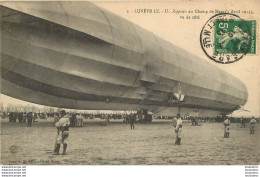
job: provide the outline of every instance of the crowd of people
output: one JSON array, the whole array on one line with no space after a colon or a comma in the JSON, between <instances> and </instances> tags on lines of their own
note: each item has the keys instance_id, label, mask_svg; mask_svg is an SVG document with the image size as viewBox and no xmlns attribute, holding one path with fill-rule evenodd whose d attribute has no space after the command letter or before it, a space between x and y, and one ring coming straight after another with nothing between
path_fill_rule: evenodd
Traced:
<instances>
[{"instance_id":1,"label":"crowd of people","mask_svg":"<svg viewBox=\"0 0 260 177\"><path fill-rule=\"evenodd\" d=\"M153 119L162 119L173 120L175 116L156 116L152 114L130 113L129 114L125 113L84 113L68 112L68 114L70 118L71 125L70 126L74 127L78 127L83 126L83 120L86 119L91 119L98 118L106 120L108 122L113 119L114 120L121 120L125 123L130 123L131 119L134 115L135 119L135 122L143 123L147 123L152 122ZM5 118L9 118L9 122L14 122L25 123L32 120L33 121L39 118L41 119L52 118L58 117L59 113L58 112L48 113L43 112L41 113L31 112L33 111L27 112L16 112L10 111L12 112L4 112L0 113L0 117ZM181 119L190 122L192 126L198 126L201 124L199 123L208 122L220 122L218 123L224 122L225 118L223 116L213 117L198 117L186 116L182 116ZM244 127L249 123L250 119L241 117L242 118L237 118L229 117L229 121L232 123L240 123L242 127ZM256 121L259 122L259 120L257 117Z\"/></svg>"},{"instance_id":2,"label":"crowd of people","mask_svg":"<svg viewBox=\"0 0 260 177\"><path fill-rule=\"evenodd\" d=\"M1 116L3 118L8 117L10 123L11 122L27 123L27 126L30 127L31 127L33 122L36 122L36 119L41 118L46 118L46 116L40 113L28 112L11 112L7 113L2 113Z\"/></svg>"},{"instance_id":3,"label":"crowd of people","mask_svg":"<svg viewBox=\"0 0 260 177\"><path fill-rule=\"evenodd\" d=\"M153 118L151 114L140 116L140 114L132 113L127 114L127 113L116 113L111 114L103 113L84 113L68 112L69 118L71 123L70 127L79 127L83 126L83 120L86 119L90 119L99 118L104 120L108 122L113 119L114 120L123 120L124 123L128 123L132 122L131 117L135 116L135 122L152 122ZM17 112L10 111L12 112L4 112L0 113L0 117L3 118L8 118L9 122L13 122L26 123L39 119L53 118L55 120L59 116L59 112L49 113L38 113L30 111L31 112L21 112L15 111Z\"/></svg>"}]
</instances>

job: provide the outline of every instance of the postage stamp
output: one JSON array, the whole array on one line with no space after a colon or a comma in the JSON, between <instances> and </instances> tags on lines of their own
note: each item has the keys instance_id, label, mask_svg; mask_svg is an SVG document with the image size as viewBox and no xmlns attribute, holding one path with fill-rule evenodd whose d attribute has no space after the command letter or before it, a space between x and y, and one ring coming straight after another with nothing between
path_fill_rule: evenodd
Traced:
<instances>
[{"instance_id":1,"label":"postage stamp","mask_svg":"<svg viewBox=\"0 0 260 177\"><path fill-rule=\"evenodd\" d=\"M249 54L256 54L256 20L244 20L235 14L223 13L222 14L218 14L210 18L207 22L202 29L200 36L201 47L206 55L212 60L216 62L226 64L235 62L243 58L244 55Z\"/></svg>"}]
</instances>

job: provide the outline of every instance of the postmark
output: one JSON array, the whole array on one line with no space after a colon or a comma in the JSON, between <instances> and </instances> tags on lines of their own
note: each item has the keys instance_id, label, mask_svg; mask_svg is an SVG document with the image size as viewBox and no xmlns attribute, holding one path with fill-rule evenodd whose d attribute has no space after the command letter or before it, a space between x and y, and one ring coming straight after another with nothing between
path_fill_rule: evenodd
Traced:
<instances>
[{"instance_id":1,"label":"postmark","mask_svg":"<svg viewBox=\"0 0 260 177\"><path fill-rule=\"evenodd\" d=\"M227 13L220 13L222 14L217 14L210 18L203 27L201 31L200 38L200 43L203 50L206 55L212 60L219 63L226 64L235 62L243 58L247 54L256 54L256 20L245 20L241 19L238 15Z\"/></svg>"}]
</instances>

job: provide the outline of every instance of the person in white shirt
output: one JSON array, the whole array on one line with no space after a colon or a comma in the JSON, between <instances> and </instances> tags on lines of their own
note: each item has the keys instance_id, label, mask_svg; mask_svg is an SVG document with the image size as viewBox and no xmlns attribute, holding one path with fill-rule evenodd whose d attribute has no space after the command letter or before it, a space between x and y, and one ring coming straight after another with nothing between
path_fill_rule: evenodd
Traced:
<instances>
[{"instance_id":1,"label":"person in white shirt","mask_svg":"<svg viewBox=\"0 0 260 177\"><path fill-rule=\"evenodd\" d=\"M177 116L177 121L175 129L176 139L175 143L176 145L180 145L181 139L182 125L181 114L178 113Z\"/></svg>"},{"instance_id":2,"label":"person in white shirt","mask_svg":"<svg viewBox=\"0 0 260 177\"><path fill-rule=\"evenodd\" d=\"M228 117L226 117L224 123L223 122L224 126L224 138L229 138L230 130L230 119L229 121Z\"/></svg>"},{"instance_id":3,"label":"person in white shirt","mask_svg":"<svg viewBox=\"0 0 260 177\"><path fill-rule=\"evenodd\" d=\"M250 121L250 134L254 134L256 121L254 117L252 117L252 119Z\"/></svg>"},{"instance_id":4,"label":"person in white shirt","mask_svg":"<svg viewBox=\"0 0 260 177\"><path fill-rule=\"evenodd\" d=\"M69 134L69 128L70 124L69 117L66 113L65 110L62 110L60 113L60 117L61 117L55 124L56 127L58 131L57 139L56 140L54 154L57 155L59 154L59 152L61 144L63 144L63 153L61 154L65 155L66 153L67 145L67 141Z\"/></svg>"}]
</instances>

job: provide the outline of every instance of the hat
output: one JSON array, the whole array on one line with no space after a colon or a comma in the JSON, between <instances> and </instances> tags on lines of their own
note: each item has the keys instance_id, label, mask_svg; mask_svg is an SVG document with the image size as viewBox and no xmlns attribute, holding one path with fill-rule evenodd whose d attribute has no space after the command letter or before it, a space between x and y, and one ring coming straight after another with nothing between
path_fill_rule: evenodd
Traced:
<instances>
[{"instance_id":1,"label":"hat","mask_svg":"<svg viewBox=\"0 0 260 177\"><path fill-rule=\"evenodd\" d=\"M65 110L61 110L60 113L62 115L66 115L66 111Z\"/></svg>"}]
</instances>

